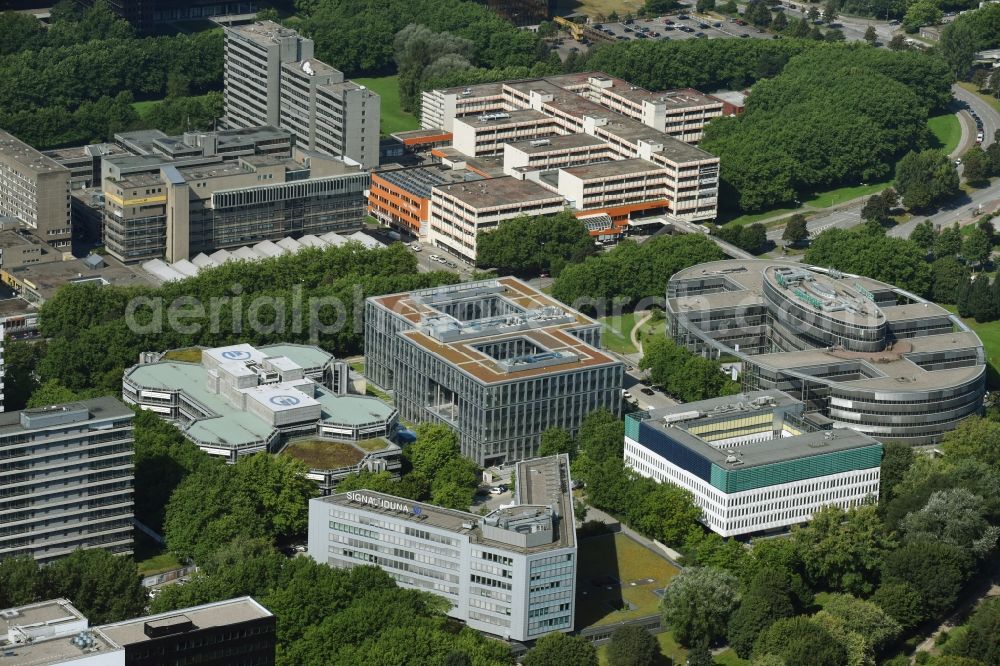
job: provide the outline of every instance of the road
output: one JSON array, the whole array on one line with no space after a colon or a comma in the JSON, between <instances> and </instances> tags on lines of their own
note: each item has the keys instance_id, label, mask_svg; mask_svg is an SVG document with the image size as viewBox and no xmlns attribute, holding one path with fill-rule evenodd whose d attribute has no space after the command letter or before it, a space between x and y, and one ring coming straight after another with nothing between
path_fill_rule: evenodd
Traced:
<instances>
[{"instance_id":1,"label":"road","mask_svg":"<svg viewBox=\"0 0 1000 666\"><path fill-rule=\"evenodd\" d=\"M887 22L868 18L840 17L835 20L833 25L822 24L822 28L827 29L832 27L842 30L847 41L862 41L869 25L875 28L878 41L885 45L891 41L893 35L899 28L898 24L894 25ZM808 5L793 2L784 4L784 11L788 17L802 18L808 10Z\"/></svg>"},{"instance_id":2,"label":"road","mask_svg":"<svg viewBox=\"0 0 1000 666\"><path fill-rule=\"evenodd\" d=\"M992 106L975 94L955 84L952 89L955 98L967 104L970 110L976 114L983 122L984 139L983 146L987 146L993 142L995 133L1000 127L1000 114Z\"/></svg>"}]
</instances>

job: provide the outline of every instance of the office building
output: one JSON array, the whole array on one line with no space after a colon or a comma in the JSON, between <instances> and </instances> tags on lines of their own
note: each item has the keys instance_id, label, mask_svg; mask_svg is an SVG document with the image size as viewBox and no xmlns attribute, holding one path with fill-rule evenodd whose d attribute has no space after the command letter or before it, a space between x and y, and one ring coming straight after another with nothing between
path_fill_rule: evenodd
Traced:
<instances>
[{"instance_id":1,"label":"office building","mask_svg":"<svg viewBox=\"0 0 1000 666\"><path fill-rule=\"evenodd\" d=\"M434 593L450 602L449 614L477 630L511 640L533 640L547 633L573 631L577 553L568 455L520 461L516 469L515 503L484 516L363 490L310 500L308 552L315 561L343 568L372 564L385 570L400 586Z\"/></svg>"},{"instance_id":2,"label":"office building","mask_svg":"<svg viewBox=\"0 0 1000 666\"><path fill-rule=\"evenodd\" d=\"M455 183L464 183L481 180L482 176L466 170L453 170L434 165L403 168L389 168L372 173L368 201L368 213L383 224L425 238L429 233L429 221L431 197L434 187Z\"/></svg>"},{"instance_id":3,"label":"office building","mask_svg":"<svg viewBox=\"0 0 1000 666\"><path fill-rule=\"evenodd\" d=\"M313 58L314 42L272 21L258 21L253 24L225 27L225 120L233 127L268 125L280 126L294 133L300 147L336 156L344 156L368 169L378 164L380 121L380 100L377 94L358 84L345 80L343 73Z\"/></svg>"},{"instance_id":4,"label":"office building","mask_svg":"<svg viewBox=\"0 0 1000 666\"><path fill-rule=\"evenodd\" d=\"M849 429L830 429L828 420L805 413L805 404L780 391L768 390L695 402L626 416L625 463L641 475L663 483L671 483L691 492L702 511L703 524L724 537L728 537L779 529L810 520L813 513L828 505L847 509L879 496L882 445L865 434Z\"/></svg>"},{"instance_id":5,"label":"office building","mask_svg":"<svg viewBox=\"0 0 1000 666\"><path fill-rule=\"evenodd\" d=\"M0 130L0 216L9 216L15 218L41 240L57 248L67 248L71 245L72 235L70 208L70 170L8 133Z\"/></svg>"},{"instance_id":6,"label":"office building","mask_svg":"<svg viewBox=\"0 0 1000 666\"><path fill-rule=\"evenodd\" d=\"M366 299L365 312L365 367L368 380L392 392L402 418L412 422L434 421L446 424L457 432L462 453L484 467L529 458L537 454L541 435L548 427L562 427L574 435L587 414L602 407L620 414L624 364L601 350L601 325L513 277L505 277Z\"/></svg>"},{"instance_id":7,"label":"office building","mask_svg":"<svg viewBox=\"0 0 1000 666\"><path fill-rule=\"evenodd\" d=\"M165 161L155 173L144 172L107 176L104 180L104 241L109 254L126 263L159 258L177 262L195 255L254 244L264 240L277 241L287 236L359 231L364 219L369 175L334 158L315 154L297 155L298 159L259 155L201 165L177 166Z\"/></svg>"},{"instance_id":8,"label":"office building","mask_svg":"<svg viewBox=\"0 0 1000 666\"><path fill-rule=\"evenodd\" d=\"M300 62L284 63L281 69L280 98L280 125L294 133L299 147L331 155L344 155L368 168L377 166L379 161L380 115L380 97L366 87L345 79L343 73L315 59L304 59Z\"/></svg>"},{"instance_id":9,"label":"office building","mask_svg":"<svg viewBox=\"0 0 1000 666\"><path fill-rule=\"evenodd\" d=\"M693 223L716 217L719 177L719 159L692 144L701 139L705 123L723 113L723 102L690 89L660 93L649 92L620 79L592 72L427 91L422 94L422 124L425 132L438 136L452 135L451 146L431 148L431 153L454 168L466 168L494 178L498 173L535 184L563 198L578 218L609 217L612 224L589 229L595 237L621 237L628 229L632 216L660 215ZM455 250L432 239L434 244L451 253ZM432 212L430 228L435 226Z\"/></svg>"},{"instance_id":10,"label":"office building","mask_svg":"<svg viewBox=\"0 0 1000 666\"><path fill-rule=\"evenodd\" d=\"M274 663L275 641L275 617L250 597L237 598L101 626L90 626L88 618L65 599L56 599L0 610L0 662L28 666L181 666L194 663L223 666L265 666Z\"/></svg>"},{"instance_id":11,"label":"office building","mask_svg":"<svg viewBox=\"0 0 1000 666\"><path fill-rule=\"evenodd\" d=\"M123 649L125 666L185 666L189 664L203 664L207 666L267 666L275 664L276 620L273 614L251 597L241 597L95 627L95 630Z\"/></svg>"},{"instance_id":12,"label":"office building","mask_svg":"<svg viewBox=\"0 0 1000 666\"><path fill-rule=\"evenodd\" d=\"M350 367L314 345L278 344L255 348L245 343L226 347L143 354L139 364L125 371L123 382L123 401L153 412L177 425L186 437L210 455L223 457L228 462L262 451L276 452L292 437L320 437L355 442L395 435L397 411L375 398L352 394Z\"/></svg>"},{"instance_id":13,"label":"office building","mask_svg":"<svg viewBox=\"0 0 1000 666\"><path fill-rule=\"evenodd\" d=\"M432 189L429 211L428 239L435 247L444 249L470 263L475 263L477 256L477 241L479 233L494 229L504 222L522 216L550 215L562 211L565 207L563 196L551 192L536 183L507 177L501 177L463 183L437 186Z\"/></svg>"},{"instance_id":14,"label":"office building","mask_svg":"<svg viewBox=\"0 0 1000 666\"><path fill-rule=\"evenodd\" d=\"M961 421L980 412L985 389L986 365L982 341L959 318L941 307L894 286L870 278L789 262L762 260L728 260L697 265L675 273L668 282L666 309L666 334L691 350L714 357L725 355L741 363L743 390L779 389L806 403L808 411L819 411L838 428L851 428L881 440L891 439L918 445L932 444Z\"/></svg>"},{"instance_id":15,"label":"office building","mask_svg":"<svg viewBox=\"0 0 1000 666\"><path fill-rule=\"evenodd\" d=\"M0 558L28 555L43 563L65 555L78 548L102 548L114 553L131 553L133 542L133 450L132 411L113 398L106 397L42 408L0 414L0 457L5 461L0 473L0 521L4 525L0 533Z\"/></svg>"}]
</instances>

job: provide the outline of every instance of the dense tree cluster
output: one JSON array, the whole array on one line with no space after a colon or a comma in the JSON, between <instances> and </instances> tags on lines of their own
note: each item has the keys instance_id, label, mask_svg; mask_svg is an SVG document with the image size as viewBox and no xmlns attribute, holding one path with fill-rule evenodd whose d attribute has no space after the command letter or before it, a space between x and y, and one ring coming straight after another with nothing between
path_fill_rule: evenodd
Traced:
<instances>
[{"instance_id":1,"label":"dense tree cluster","mask_svg":"<svg viewBox=\"0 0 1000 666\"><path fill-rule=\"evenodd\" d=\"M973 63L975 55L978 51L1000 47L1000 5L993 3L987 3L980 9L965 13L957 17L942 30L939 49L951 67L954 74L959 77L966 77Z\"/></svg>"},{"instance_id":2,"label":"dense tree cluster","mask_svg":"<svg viewBox=\"0 0 1000 666\"><path fill-rule=\"evenodd\" d=\"M231 262L182 281L171 282L157 288L67 285L41 307L39 319L41 334L50 340L36 370L41 382L57 381L74 391L96 390L114 394L120 391L123 369L134 364L140 351L170 349L198 345L213 347L240 342L263 344L279 342L316 343L342 357L361 350L362 328L358 318L364 297L444 284L458 278L450 272L417 273L413 254L400 244L371 250L353 242L339 248L306 251L257 262ZM313 314L323 330L310 324ZM315 299L316 308L310 311L310 299Z\"/></svg>"},{"instance_id":3,"label":"dense tree cluster","mask_svg":"<svg viewBox=\"0 0 1000 666\"><path fill-rule=\"evenodd\" d=\"M94 624L110 623L143 615L148 598L135 563L131 557L121 557L100 549L78 550L42 568L29 556L0 558L0 607L9 608L54 598L67 598Z\"/></svg>"},{"instance_id":4,"label":"dense tree cluster","mask_svg":"<svg viewBox=\"0 0 1000 666\"><path fill-rule=\"evenodd\" d=\"M767 249L766 227L760 222L741 226L724 226L716 228L713 233L729 243L751 253L758 253Z\"/></svg>"},{"instance_id":5,"label":"dense tree cluster","mask_svg":"<svg viewBox=\"0 0 1000 666\"><path fill-rule=\"evenodd\" d=\"M721 259L724 255L709 238L695 234L673 236L665 235L657 236L639 244L626 240L610 251L589 257L584 262L565 266L553 286L553 295L561 301L588 312L594 312L603 306L608 313L616 301L628 307L633 306L643 299L662 300L665 281L678 270L703 262Z\"/></svg>"},{"instance_id":6,"label":"dense tree cluster","mask_svg":"<svg viewBox=\"0 0 1000 666\"><path fill-rule=\"evenodd\" d=\"M646 340L643 346L644 354L639 367L649 371L650 382L684 402L696 401L718 396L734 394L740 392L740 385L722 372L720 363L691 352L664 336L659 336Z\"/></svg>"},{"instance_id":7,"label":"dense tree cluster","mask_svg":"<svg viewBox=\"0 0 1000 666\"><path fill-rule=\"evenodd\" d=\"M420 23L433 33L448 33L454 37L471 42L472 48L467 57L473 64L487 68L517 66L531 67L544 54L545 48L535 33L519 29L484 6L465 0L297 0L295 4L300 17L286 22L315 40L316 57L351 75L388 73L393 67L395 55L394 36L408 25Z\"/></svg>"},{"instance_id":8,"label":"dense tree cluster","mask_svg":"<svg viewBox=\"0 0 1000 666\"><path fill-rule=\"evenodd\" d=\"M221 30L169 37L135 38L128 24L109 13L104 1L81 13L70 4L63 3L53 17L53 26L49 31L33 29L28 22L39 23L31 16L0 13L0 126L38 148L106 140L116 131L135 128L140 122L131 104L136 99L158 99L168 95L168 79L182 77L191 93L198 94L219 88L222 77L223 36ZM163 112L181 113L176 104ZM200 110L194 102L184 112Z\"/></svg>"},{"instance_id":9,"label":"dense tree cluster","mask_svg":"<svg viewBox=\"0 0 1000 666\"><path fill-rule=\"evenodd\" d=\"M927 143L927 109L943 108L950 96L951 76L943 60L917 53L898 53L856 46L838 46L810 50L791 60L777 77L756 83L743 115L713 121L707 128L702 147L720 156L723 183L742 210L754 211L790 203L805 193L889 177L896 159L913 145Z\"/></svg>"},{"instance_id":10,"label":"dense tree cluster","mask_svg":"<svg viewBox=\"0 0 1000 666\"><path fill-rule=\"evenodd\" d=\"M873 234L863 226L849 230L836 228L825 230L812 240L810 248L806 252L805 261L814 265L833 268L866 276L898 286L920 295L929 294L932 283L931 268L925 260L926 252L916 243L910 240Z\"/></svg>"},{"instance_id":11,"label":"dense tree cluster","mask_svg":"<svg viewBox=\"0 0 1000 666\"><path fill-rule=\"evenodd\" d=\"M895 171L895 182L903 203L906 207L917 210L926 209L955 196L959 191L959 177L954 164L949 157L935 150L925 150L920 152L912 151L908 153L897 163Z\"/></svg>"},{"instance_id":12,"label":"dense tree cluster","mask_svg":"<svg viewBox=\"0 0 1000 666\"><path fill-rule=\"evenodd\" d=\"M524 277L533 277L545 272L557 277L565 266L579 263L595 252L594 242L585 225L569 212L563 212L553 216L525 216L508 221L491 231L480 233L477 239L477 262L480 267L494 268L501 274L512 274Z\"/></svg>"}]
</instances>

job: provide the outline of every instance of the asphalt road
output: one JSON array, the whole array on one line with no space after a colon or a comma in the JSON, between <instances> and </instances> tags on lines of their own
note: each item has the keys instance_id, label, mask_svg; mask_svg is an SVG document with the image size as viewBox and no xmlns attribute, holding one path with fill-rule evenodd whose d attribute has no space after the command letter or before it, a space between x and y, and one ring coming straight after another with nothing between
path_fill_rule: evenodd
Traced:
<instances>
[{"instance_id":1,"label":"asphalt road","mask_svg":"<svg viewBox=\"0 0 1000 666\"><path fill-rule=\"evenodd\" d=\"M975 113L982 121L983 125L984 136L983 147L990 145L993 141L995 133L1000 127L1000 114L993 107L976 95L955 84L952 89L955 98L967 104L971 112Z\"/></svg>"}]
</instances>

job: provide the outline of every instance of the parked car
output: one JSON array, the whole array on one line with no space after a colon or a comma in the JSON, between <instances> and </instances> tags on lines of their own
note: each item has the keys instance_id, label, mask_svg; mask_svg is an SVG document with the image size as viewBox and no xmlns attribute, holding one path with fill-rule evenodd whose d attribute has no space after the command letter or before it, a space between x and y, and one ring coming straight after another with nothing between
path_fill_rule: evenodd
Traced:
<instances>
[{"instance_id":1,"label":"parked car","mask_svg":"<svg viewBox=\"0 0 1000 666\"><path fill-rule=\"evenodd\" d=\"M655 393L651 388L647 387L643 387L640 391L641 393L645 395L650 396L654 395Z\"/></svg>"},{"instance_id":2,"label":"parked car","mask_svg":"<svg viewBox=\"0 0 1000 666\"><path fill-rule=\"evenodd\" d=\"M409 246L412 251L417 252L423 251L422 250L421 246L417 243L413 243Z\"/></svg>"},{"instance_id":3,"label":"parked car","mask_svg":"<svg viewBox=\"0 0 1000 666\"><path fill-rule=\"evenodd\" d=\"M500 495L507 492L508 488L503 485L491 487L489 491L491 495Z\"/></svg>"},{"instance_id":4,"label":"parked car","mask_svg":"<svg viewBox=\"0 0 1000 666\"><path fill-rule=\"evenodd\" d=\"M434 254L430 254L432 255L429 255L428 259L435 262L440 260L439 256Z\"/></svg>"}]
</instances>

